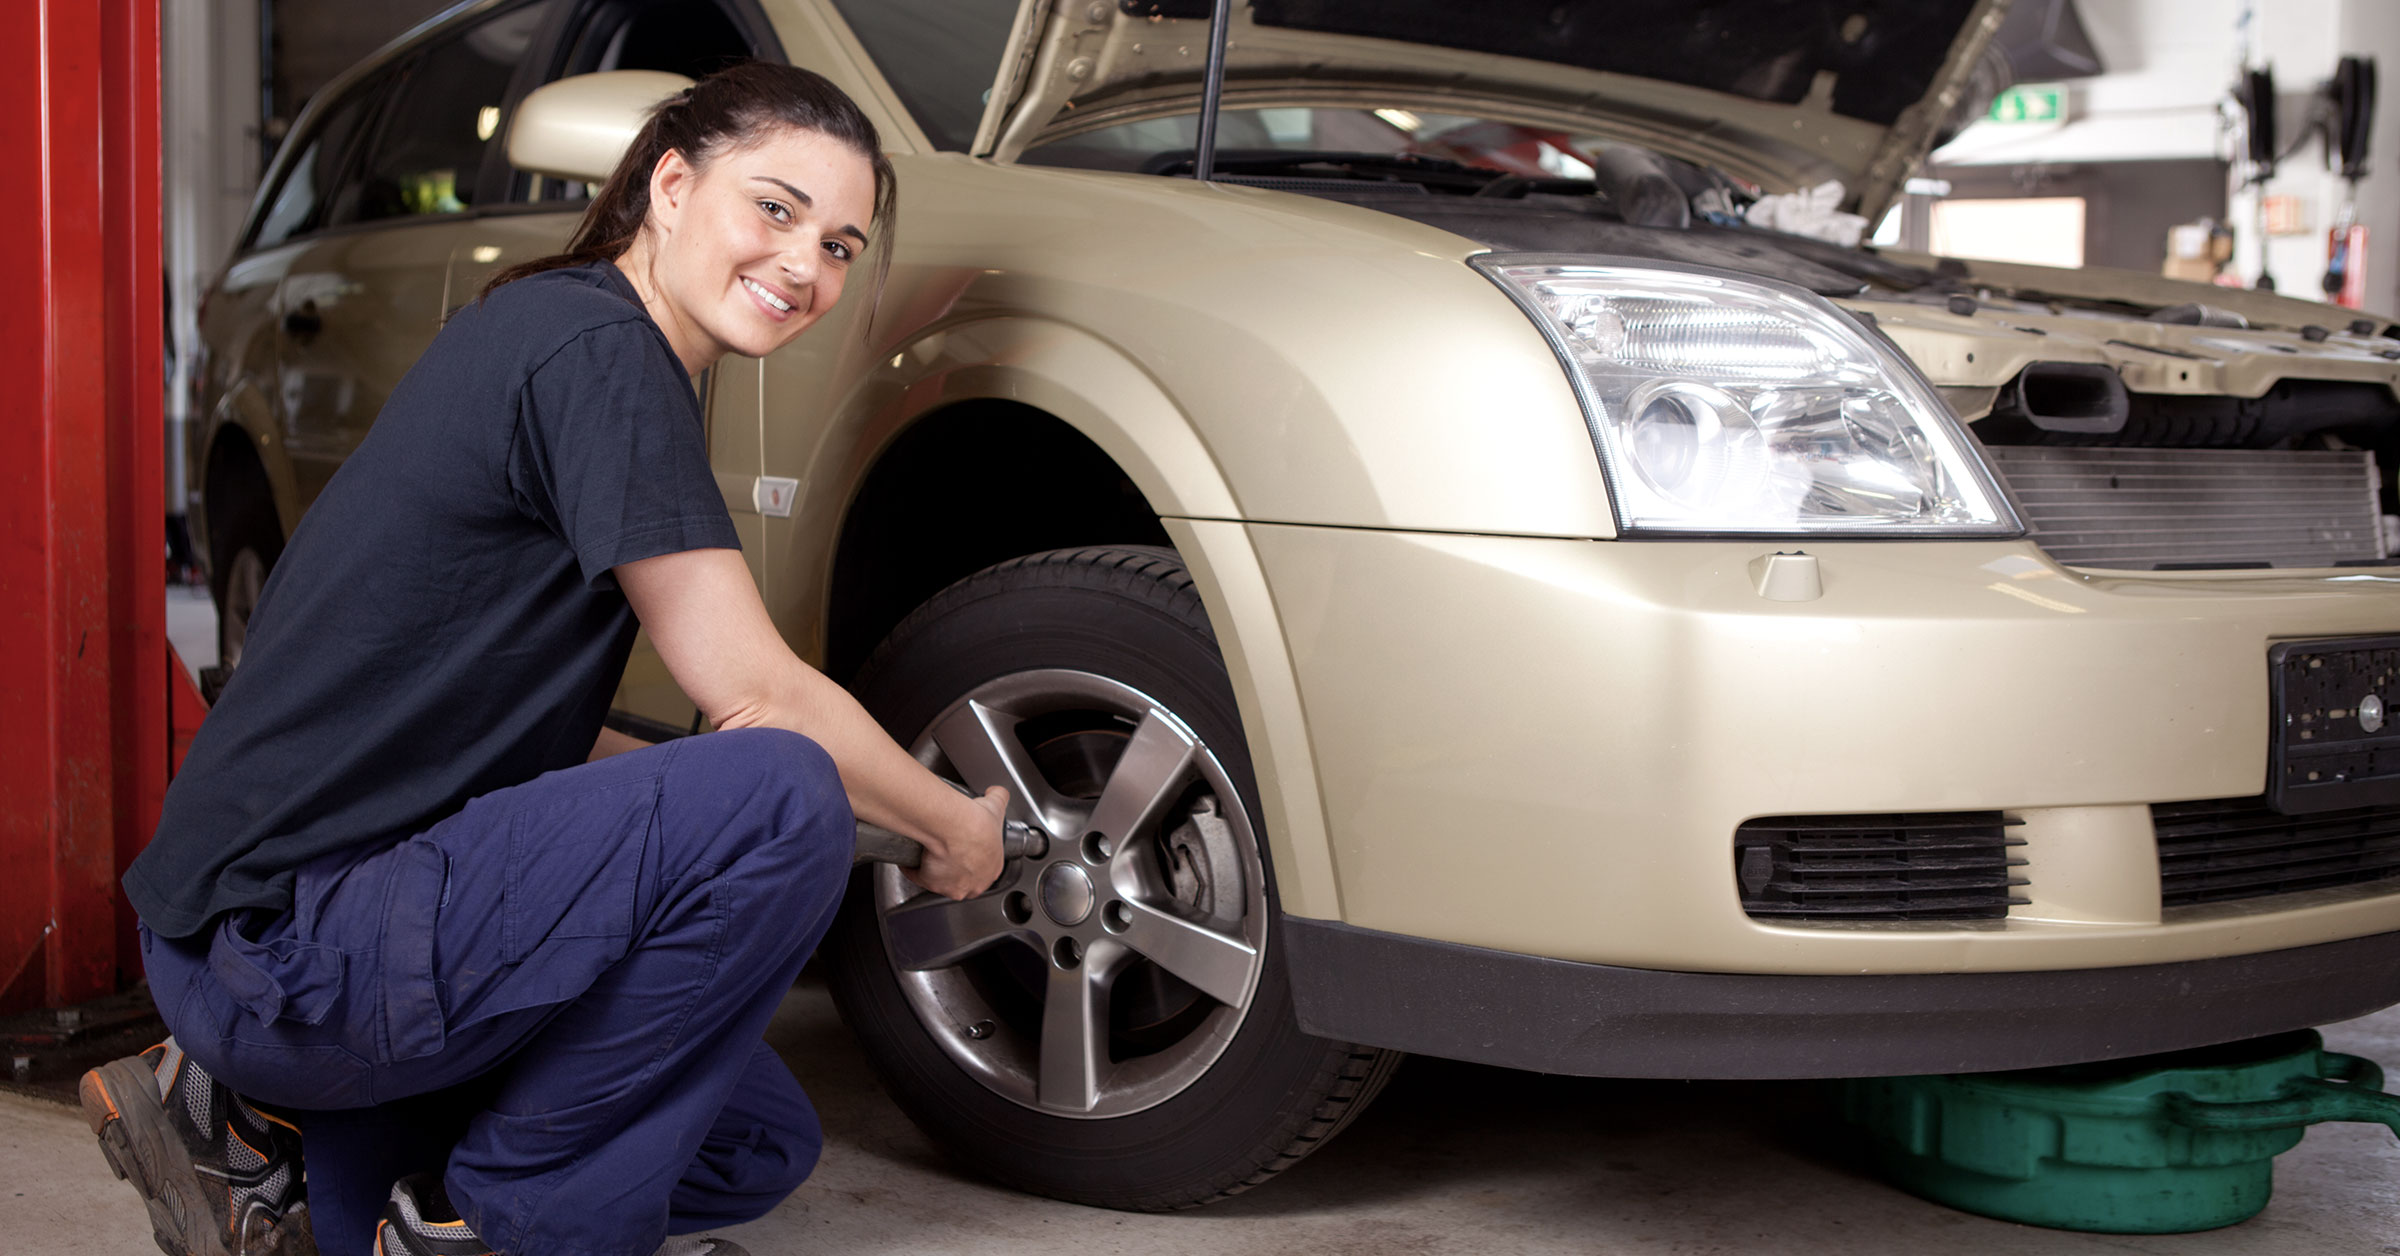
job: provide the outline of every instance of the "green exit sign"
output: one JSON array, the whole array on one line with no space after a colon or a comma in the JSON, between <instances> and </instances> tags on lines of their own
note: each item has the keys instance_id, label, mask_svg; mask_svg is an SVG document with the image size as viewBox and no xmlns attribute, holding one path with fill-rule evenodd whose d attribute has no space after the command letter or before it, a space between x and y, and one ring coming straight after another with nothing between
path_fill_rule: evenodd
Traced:
<instances>
[{"instance_id":1,"label":"green exit sign","mask_svg":"<svg viewBox=\"0 0 2400 1256\"><path fill-rule=\"evenodd\" d=\"M1990 121L2010 124L2060 122L2064 117L2064 89L2057 86L2016 86L2003 91L1994 100L1988 112Z\"/></svg>"}]
</instances>

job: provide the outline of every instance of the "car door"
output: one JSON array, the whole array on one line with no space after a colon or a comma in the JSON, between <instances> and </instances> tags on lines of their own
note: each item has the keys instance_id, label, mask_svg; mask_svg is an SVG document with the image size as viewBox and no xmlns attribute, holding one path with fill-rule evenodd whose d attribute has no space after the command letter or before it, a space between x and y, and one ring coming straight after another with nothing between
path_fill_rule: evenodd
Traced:
<instances>
[{"instance_id":1,"label":"car door","mask_svg":"<svg viewBox=\"0 0 2400 1256\"><path fill-rule=\"evenodd\" d=\"M463 232L470 231L487 150L498 133L500 109L510 82L542 22L561 0L529 0L445 31L359 81L348 92L369 105L373 119L355 144L323 209L320 229L292 260L274 298L282 327L280 354L281 418L302 509L364 438L391 389L429 345L446 315L447 264Z\"/></svg>"},{"instance_id":2,"label":"car door","mask_svg":"<svg viewBox=\"0 0 2400 1256\"><path fill-rule=\"evenodd\" d=\"M202 323L212 369L203 375L208 424L189 469L205 495L221 496L234 492L232 485L218 481L208 460L222 443L216 435L224 425L236 425L247 434L241 440L258 453L265 484L244 483L239 494L270 493L271 502L208 500L193 518L203 550L216 544L207 534L215 518L230 512L255 514L261 506L280 524L296 519L302 503L286 451L293 431L299 382L287 383L281 367L286 332L280 300L283 281L322 222L329 199L371 113L371 90L337 91L305 115L273 170L225 273L202 306Z\"/></svg>"}]
</instances>

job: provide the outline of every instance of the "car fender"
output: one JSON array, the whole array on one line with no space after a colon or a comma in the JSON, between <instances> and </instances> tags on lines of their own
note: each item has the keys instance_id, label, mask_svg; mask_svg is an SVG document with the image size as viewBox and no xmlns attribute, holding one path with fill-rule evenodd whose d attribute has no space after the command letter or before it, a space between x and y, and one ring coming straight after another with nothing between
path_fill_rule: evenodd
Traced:
<instances>
[{"instance_id":1,"label":"car fender","mask_svg":"<svg viewBox=\"0 0 2400 1256\"><path fill-rule=\"evenodd\" d=\"M929 415L967 402L1002 400L1041 410L1087 437L1123 471L1158 515L1191 571L1227 663L1252 756L1284 911L1321 918L1340 917L1329 844L1299 692L1261 564L1242 525L1222 469L1186 413L1137 362L1092 332L1050 319L1004 316L929 326L875 364L819 431L818 456L809 459L790 536L819 538L778 569L771 598L779 612L800 611L793 622L823 623L830 606L829 585L842 518L882 452L906 429ZM771 422L767 468L777 466Z\"/></svg>"}]
</instances>

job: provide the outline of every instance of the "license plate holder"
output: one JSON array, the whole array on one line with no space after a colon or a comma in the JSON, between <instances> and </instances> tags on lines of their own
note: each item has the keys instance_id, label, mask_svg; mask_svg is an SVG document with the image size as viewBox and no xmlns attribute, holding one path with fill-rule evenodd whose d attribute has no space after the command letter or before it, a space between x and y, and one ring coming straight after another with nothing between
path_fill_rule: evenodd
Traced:
<instances>
[{"instance_id":1,"label":"license plate holder","mask_svg":"<svg viewBox=\"0 0 2400 1256\"><path fill-rule=\"evenodd\" d=\"M2269 649L2273 714L2267 801L2277 813L2300 814L2400 803L2400 636L2285 642Z\"/></svg>"}]
</instances>

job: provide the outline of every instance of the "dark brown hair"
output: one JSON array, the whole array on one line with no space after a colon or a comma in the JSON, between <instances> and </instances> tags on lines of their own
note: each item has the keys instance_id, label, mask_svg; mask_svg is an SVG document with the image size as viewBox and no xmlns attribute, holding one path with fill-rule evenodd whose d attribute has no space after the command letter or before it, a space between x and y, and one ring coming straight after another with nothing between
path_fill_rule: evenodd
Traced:
<instances>
[{"instance_id":1,"label":"dark brown hair","mask_svg":"<svg viewBox=\"0 0 2400 1256\"><path fill-rule=\"evenodd\" d=\"M484 287L482 297L508 282L551 270L617 259L634 243L649 216L651 173L668 151L679 151L696 170L727 150L758 143L775 131L787 128L816 132L844 144L869 162L874 176L875 299L878 304L893 252L892 219L896 203L896 175L871 122L847 95L820 74L790 66L748 60L723 69L653 107L615 170L592 199L566 251L505 268Z\"/></svg>"}]
</instances>

